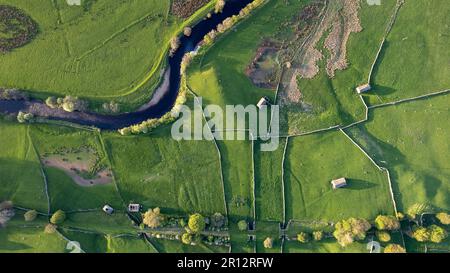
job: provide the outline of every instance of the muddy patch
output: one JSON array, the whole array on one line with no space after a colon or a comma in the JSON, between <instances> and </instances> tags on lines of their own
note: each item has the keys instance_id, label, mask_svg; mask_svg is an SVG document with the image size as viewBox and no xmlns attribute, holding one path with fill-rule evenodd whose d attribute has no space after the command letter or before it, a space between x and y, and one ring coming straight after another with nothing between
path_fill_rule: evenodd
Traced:
<instances>
[{"instance_id":1,"label":"muddy patch","mask_svg":"<svg viewBox=\"0 0 450 273\"><path fill-rule=\"evenodd\" d=\"M75 183L81 186L87 187L91 186L108 184L112 182L112 171L99 163L100 159L96 152L93 148L87 146L77 149L61 149L51 154L45 154L40 158L45 166L59 169L63 171L72 178Z\"/></svg>"},{"instance_id":2,"label":"muddy patch","mask_svg":"<svg viewBox=\"0 0 450 273\"><path fill-rule=\"evenodd\" d=\"M279 65L277 56L280 46L274 43L268 42L264 42L258 49L255 56L250 64L247 68L245 72L255 86L262 88L272 89L276 89L277 83L277 76L279 72Z\"/></svg>"},{"instance_id":3,"label":"muddy patch","mask_svg":"<svg viewBox=\"0 0 450 273\"><path fill-rule=\"evenodd\" d=\"M318 26L316 30L305 43L301 57L301 69L298 71L303 78L313 78L318 74L319 70L317 62L323 58L323 54L318 46L319 41L326 36L323 47L329 51L326 68L327 75L332 79L335 75L336 70L343 70L348 67L347 56L347 43L351 34L362 31L362 29L358 15L360 4L359 0L336 0L329 3L322 21Z\"/></svg>"},{"instance_id":4,"label":"muddy patch","mask_svg":"<svg viewBox=\"0 0 450 273\"><path fill-rule=\"evenodd\" d=\"M327 61L327 74L331 77L335 77L335 70L345 70L348 66L347 57L347 49L346 47L351 33L361 32L362 28L358 14L360 7L360 2L356 0L343 0L342 8L335 16L333 20L332 30L325 41L325 48L330 52L330 57Z\"/></svg>"}]
</instances>

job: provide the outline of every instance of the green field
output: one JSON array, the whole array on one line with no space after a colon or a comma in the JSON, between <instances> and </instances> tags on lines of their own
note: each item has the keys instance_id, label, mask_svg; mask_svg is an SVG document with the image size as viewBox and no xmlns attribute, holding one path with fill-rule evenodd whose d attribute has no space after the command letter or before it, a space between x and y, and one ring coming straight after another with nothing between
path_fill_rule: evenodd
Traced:
<instances>
[{"instance_id":1,"label":"green field","mask_svg":"<svg viewBox=\"0 0 450 273\"><path fill-rule=\"evenodd\" d=\"M2 243L0 249L0 253L64 253L66 250L66 241L56 234L45 234L42 228L20 228L14 229L11 228L0 231L0 240Z\"/></svg>"},{"instance_id":2,"label":"green field","mask_svg":"<svg viewBox=\"0 0 450 273\"><path fill-rule=\"evenodd\" d=\"M387 175L376 168L376 167L342 132L333 132L289 139L285 165L286 201L286 219L305 220L317 220L334 221L351 217L362 217L368 219L373 219L379 214L393 214L393 204L390 198ZM340 178L345 177L349 186L333 191L331 184L331 180Z\"/></svg>"},{"instance_id":3,"label":"green field","mask_svg":"<svg viewBox=\"0 0 450 273\"><path fill-rule=\"evenodd\" d=\"M260 143L255 145L255 176L256 198L256 204L257 220L262 221L272 220L275 221L283 221L283 198L282 171L282 159L286 141L283 139L280 143L277 149L273 152L264 152L259 149L261 148Z\"/></svg>"},{"instance_id":4,"label":"green field","mask_svg":"<svg viewBox=\"0 0 450 273\"><path fill-rule=\"evenodd\" d=\"M58 209L62 209L68 211L82 209L99 209L106 204L119 208L123 206L120 196L115 187L115 181L105 185L98 185L91 187L87 187L81 186L74 182L72 178L65 173L62 169L44 166L45 175L47 179L52 211L56 211ZM97 132L83 131L67 128L60 128L53 126L41 125L43 126L33 126L30 134L37 151L41 157L46 154L50 154L63 149L78 149L86 145L92 148L99 157L99 164L103 164L109 167L109 163L107 155L103 151L101 142ZM79 155L83 157L87 156L83 154Z\"/></svg>"},{"instance_id":5,"label":"green field","mask_svg":"<svg viewBox=\"0 0 450 273\"><path fill-rule=\"evenodd\" d=\"M209 214L217 212L225 213L219 161L218 155L213 143L208 141L175 141L170 136L170 127L156 131L150 136L128 137L121 137L114 133L105 134L105 143L111 158L119 189L126 202L138 202L148 207L160 207L163 211L182 214L192 212L199 212Z\"/></svg>"},{"instance_id":6,"label":"green field","mask_svg":"<svg viewBox=\"0 0 450 273\"><path fill-rule=\"evenodd\" d=\"M11 5L22 9L39 24L39 34L29 45L15 50L8 54L0 54L0 86L28 90L40 96L56 95L60 96L69 95L84 97L93 100L107 101L112 99L124 102L123 108L139 106L148 98L159 79L160 71L163 67L170 39L182 29L182 25L199 19L206 12L202 10L184 22L170 13L171 1L150 0L114 1L103 0L83 2L83 6L69 6L65 0L50 0L31 3L25 0L5 0L1 3Z\"/></svg>"},{"instance_id":7,"label":"green field","mask_svg":"<svg viewBox=\"0 0 450 273\"><path fill-rule=\"evenodd\" d=\"M448 179L450 172L448 165L450 148L448 141L450 133L445 124L450 118L449 106L450 96L442 96L429 99L407 103L392 107L375 109L369 122L351 130L354 136L369 152L378 162L390 170L392 175L395 197L400 210L405 210L410 206L416 203L429 203L444 210L450 208L450 184Z\"/></svg>"},{"instance_id":8,"label":"green field","mask_svg":"<svg viewBox=\"0 0 450 273\"><path fill-rule=\"evenodd\" d=\"M29 127L27 126L14 124L9 122L0 122L0 133L0 195L2 200L12 200L17 206L30 207L42 212L47 212L48 208L47 199L45 192L44 181L40 171L40 164L29 135Z\"/></svg>"},{"instance_id":9,"label":"green field","mask_svg":"<svg viewBox=\"0 0 450 273\"><path fill-rule=\"evenodd\" d=\"M310 111L301 111L298 105L288 105L284 110L285 115L283 122L287 125L289 133L297 133L325 128L336 125L344 125L364 119L364 106L361 102L356 93L355 88L367 81L370 69L375 57L383 36L385 28L394 9L395 4L394 0L384 1L382 5L373 5L369 6L365 1L361 1L361 7L359 14L363 31L351 34L347 46L347 61L350 65L346 70L340 71L336 71L335 77L330 79L325 70L326 64L326 59L321 60L318 64L320 71L318 75L312 79L298 79L298 86L301 91L302 97L302 102L309 104L313 109ZM318 48L327 57L328 53L323 46L324 38L323 36Z\"/></svg>"},{"instance_id":10,"label":"green field","mask_svg":"<svg viewBox=\"0 0 450 273\"><path fill-rule=\"evenodd\" d=\"M369 95L371 104L378 104L426 94L450 88L450 67L448 63L450 59L450 49L448 45L450 41L450 20L449 16L450 8L445 0L428 1L423 0L405 1L404 5L400 10L398 18L383 50L375 70L373 82L375 86L373 93ZM418 16L427 19L417 20Z\"/></svg>"},{"instance_id":11,"label":"green field","mask_svg":"<svg viewBox=\"0 0 450 273\"><path fill-rule=\"evenodd\" d=\"M251 142L245 141L218 141L218 146L221 154L223 174L225 190L225 195L227 204L229 219L234 222L244 219L248 220L253 219L253 179Z\"/></svg>"},{"instance_id":12,"label":"green field","mask_svg":"<svg viewBox=\"0 0 450 273\"><path fill-rule=\"evenodd\" d=\"M278 90L258 87L247 74L259 51L267 41L278 43L277 54L268 56L264 64L276 70L274 78L282 78L280 67L287 67L284 53L294 53L301 40L291 40L298 32L304 7L315 1L309 0L270 0L218 38L212 46L203 46L187 70L186 83L197 96L203 98L203 105L255 105L263 95L281 106L281 129L278 148L271 152L261 151L262 140L175 140L171 134L171 125L163 125L147 134L122 136L116 132L66 124L18 124L13 116L0 117L0 201L12 200L16 214L4 227L0 226L0 252L68 252L67 240L79 242L83 251L89 253L245 253L368 253L367 243L376 239L372 228L365 240L356 242L343 249L331 235L337 221L351 217L365 218L372 223L379 214L394 215L395 211L405 212L414 203L429 203L438 211L450 210L450 131L447 124L450 119L450 93L393 105L382 104L450 88L449 44L450 6L443 0L407 0L401 8L377 60L371 82L374 89L360 98L355 91L356 86L365 83L395 6L396 0L382 0L382 5L369 5L362 0L359 15L363 31L351 34L346 46L348 67L329 78L326 69L329 52L325 45L327 28L316 47L325 57L318 62L320 71L314 79L294 78L301 94L300 102L285 104L283 81ZM0 87L14 87L32 92L37 97L73 95L89 100L94 109L103 101L118 100L125 111L138 107L151 95L165 65L170 38L205 15L213 8L214 0L186 19L177 18L170 13L171 1L149 0L109 1L105 0L83 1L82 7L70 6L63 0L29 1L23 0L1 0L5 4L20 7L39 24L39 34L31 43L0 56ZM197 212L208 218L218 211L226 216L228 227L206 231L201 235L230 236L231 247L205 244L185 245L182 241L140 236L142 232L172 234L183 232L179 220ZM168 220L160 229L140 228L126 213L128 203L140 203L144 210L159 207ZM449 238L440 244L420 243L408 237L408 229L392 233L392 243L404 245L408 252L449 252ZM51 214L59 209L66 211L67 217L54 234L43 233ZM311 233L318 230L325 231L326 239L302 244L295 239L300 231ZM33 208L41 214L32 222L24 222L24 212ZM330 181L343 177L347 179L347 187L333 190ZM237 230L239 220L246 220L255 230ZM264 248L264 240L268 237L275 239L273 249ZM102 207L107 204L116 210L111 216L103 212ZM357 123L341 130L330 126ZM190 94L186 105L192 107L193 101ZM367 121L365 102L370 106Z\"/></svg>"}]
</instances>

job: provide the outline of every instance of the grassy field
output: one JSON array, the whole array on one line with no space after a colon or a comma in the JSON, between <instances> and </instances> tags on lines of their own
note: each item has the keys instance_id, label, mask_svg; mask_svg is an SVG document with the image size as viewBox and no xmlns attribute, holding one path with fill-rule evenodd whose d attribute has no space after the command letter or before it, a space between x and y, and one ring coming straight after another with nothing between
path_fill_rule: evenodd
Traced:
<instances>
[{"instance_id":1,"label":"grassy field","mask_svg":"<svg viewBox=\"0 0 450 273\"><path fill-rule=\"evenodd\" d=\"M16 206L28 207L43 212L47 212L48 207L47 198L45 194L44 181L40 171L40 164L35 151L28 135L29 126L0 121L0 128L0 199L13 201Z\"/></svg>"},{"instance_id":2,"label":"grassy field","mask_svg":"<svg viewBox=\"0 0 450 273\"><path fill-rule=\"evenodd\" d=\"M211 246L203 244L198 244L193 246L191 245L187 245L183 244L178 241L167 240L163 239L162 240L150 239L155 248L161 253L228 253L228 248L226 247Z\"/></svg>"},{"instance_id":3,"label":"grassy field","mask_svg":"<svg viewBox=\"0 0 450 273\"><path fill-rule=\"evenodd\" d=\"M0 232L0 240L1 244L0 251L2 253L64 253L66 250L66 246L67 242L57 234L45 234L43 228L19 228L15 229L9 228L5 229Z\"/></svg>"},{"instance_id":4,"label":"grassy field","mask_svg":"<svg viewBox=\"0 0 450 273\"><path fill-rule=\"evenodd\" d=\"M93 131L39 124L22 125L1 119L0 125L0 201L12 200L15 206L34 209L44 213L61 209L68 212L66 220L58 229L69 240L78 241L85 252L192 253L229 252L228 248L201 244L190 246L175 241L151 238L150 243L137 236L139 230L125 214L125 205L130 202L143 204L144 209L160 207L163 214L184 216L196 212L209 216L216 212L228 215L232 252L247 253L325 253L346 252L367 253L367 240L342 248L333 238L302 244L293 239L299 231L323 230L329 233L334 230L331 223L349 217L361 217L372 221L378 214L394 214L387 173L380 170L339 130L289 138L283 170L283 155L287 139L282 138L276 152L261 152L261 141L217 141L217 146L211 141L176 141L171 137L170 126L163 126L146 135L120 136L117 132ZM142 92L157 82L161 62L169 39L184 23L169 13L170 1L132 0L127 2L99 0L81 7L69 7L64 0L47 1L40 4L23 0L2 0L7 4L21 7L40 24L40 35L28 45L0 57L0 85L28 89L39 95L77 95L95 100L117 98L131 106L142 100ZM404 212L411 204L428 202L441 210L450 209L450 143L450 131L446 126L450 117L450 94L371 110L367 122L345 130L378 164L390 171L397 209ZM427 93L449 87L448 44L449 34L448 7L440 0L432 4L424 0L406 1L382 51L374 73L375 90L364 96L372 105ZM263 41L279 38L291 29L280 29L282 25L295 17L308 0L271 0L196 58L188 70L188 84L205 104L232 105L254 105L263 95L275 99L275 90L257 88L244 72ZM304 102L313 106L313 112L302 112L293 105L283 109L282 117L289 132L302 132L340 124L347 124L364 118L365 108L353 88L365 82L395 3L391 0L371 7L362 1L360 14L363 31L352 35L347 45L349 68L330 79L325 71L326 59L320 62L321 71L313 80L298 79ZM43 231L49 216L41 215L32 223L24 223L22 210L16 209L16 215L0 233L0 252L66 252L66 240L57 234L46 235ZM95 158L93 169L110 170L111 183L82 186L65 170L47 165L53 155L64 157L64 162ZM426 246L405 236L406 249L411 252L424 252ZM238 231L237 222L244 219L256 223L256 231ZM281 246L279 222L292 220L287 231L288 240ZM429 252L448 252L449 239L442 244L427 244ZM332 190L330 181L341 177L347 178L348 187ZM117 209L111 217L100 210L106 203ZM274 238L274 248L265 249L262 242L268 237ZM392 235L394 243L403 243L400 233ZM256 242L249 242L249 234L256 235ZM49 201L45 189L45 180L48 184ZM202 10L190 20L206 12ZM69 155L66 151L80 151Z\"/></svg>"},{"instance_id":5,"label":"grassy field","mask_svg":"<svg viewBox=\"0 0 450 273\"><path fill-rule=\"evenodd\" d=\"M367 243L361 242L356 242L347 247L343 248L337 243L335 239L331 238L332 239L326 239L320 242L312 242L304 244L297 241L292 240L290 241L286 241L284 246L283 253L367 253L369 252L366 248Z\"/></svg>"},{"instance_id":6,"label":"grassy field","mask_svg":"<svg viewBox=\"0 0 450 273\"><path fill-rule=\"evenodd\" d=\"M309 131L340 124L348 124L363 119L365 110L363 105L355 92L355 88L361 84L367 82L368 75L384 33L385 28L394 9L395 1L384 1L382 5L377 6L375 5L369 6L365 1L361 1L361 7L359 14L363 31L358 33L352 33L347 44L347 60L350 66L345 70L336 72L335 78L330 79L325 70L326 64L325 58L318 63L320 71L318 75L312 79L298 79L298 86L302 94L302 101L312 106L312 111L299 111L298 106L292 105L284 109L284 118L283 122L288 125L288 132L295 133ZM324 36L318 46L318 50L321 50L326 58L329 52L323 48Z\"/></svg>"},{"instance_id":7,"label":"grassy field","mask_svg":"<svg viewBox=\"0 0 450 273\"><path fill-rule=\"evenodd\" d=\"M256 206L257 220L262 221L272 220L275 221L283 221L283 206L282 171L282 160L286 139L281 140L277 150L273 152L263 152L259 149L261 148L260 143L255 144L255 176L256 198Z\"/></svg>"},{"instance_id":8,"label":"grassy field","mask_svg":"<svg viewBox=\"0 0 450 273\"><path fill-rule=\"evenodd\" d=\"M59 209L68 211L82 209L101 209L105 204L109 204L114 207L119 208L124 206L112 180L110 184L90 186L82 186L78 184L63 170L59 168L45 166L44 168L47 179L52 211ZM80 149L80 147L89 146L98 159L98 164L109 168L109 162L107 156L103 151L102 146L97 133L61 127L42 125L32 127L30 135L37 150L41 157L48 154L57 153L62 150ZM83 153L78 156L87 157Z\"/></svg>"},{"instance_id":9,"label":"grassy field","mask_svg":"<svg viewBox=\"0 0 450 273\"><path fill-rule=\"evenodd\" d=\"M286 219L307 220L317 220L334 221L351 217L362 217L368 219L374 219L379 213L393 214L393 205L389 193L387 175L377 169L373 163L339 131L289 139L285 165L286 203ZM348 187L341 189L333 190L330 181L342 177L347 178Z\"/></svg>"},{"instance_id":10,"label":"grassy field","mask_svg":"<svg viewBox=\"0 0 450 273\"><path fill-rule=\"evenodd\" d=\"M206 104L229 105L253 105L257 103L261 97L268 96L274 98L275 92L271 90L256 87L244 73L246 68L250 63L257 49L264 39L269 38L276 30L279 25L297 12L296 8L301 7L307 1L301 0L290 1L290 5L286 5L284 1L272 0L265 6L255 11L251 17L245 20L236 27L237 31L232 31L226 34L209 49L204 55L199 57L191 66L188 73L188 83L198 96L202 96Z\"/></svg>"},{"instance_id":11,"label":"grassy field","mask_svg":"<svg viewBox=\"0 0 450 273\"><path fill-rule=\"evenodd\" d=\"M170 137L170 127L164 127L147 136L121 137L113 133L105 134L105 142L110 155L120 191L126 202L131 201L138 202L148 207L160 207L165 213L188 213L199 212L209 214L216 212L225 213L218 155L213 143L208 141L183 141L177 142Z\"/></svg>"},{"instance_id":12,"label":"grassy field","mask_svg":"<svg viewBox=\"0 0 450 273\"><path fill-rule=\"evenodd\" d=\"M117 211L112 215L108 215L102 211L98 211L82 212L72 213L68 213L67 218L62 227L73 228L107 234L118 235L116 234L130 233L135 234L138 229L133 224L124 211Z\"/></svg>"},{"instance_id":13,"label":"grassy field","mask_svg":"<svg viewBox=\"0 0 450 273\"><path fill-rule=\"evenodd\" d=\"M369 95L371 104L378 104L416 96L450 88L450 49L448 45L450 41L450 7L445 0L428 1L423 0L405 1L404 5L400 10L398 18L383 50L374 73L375 90ZM419 16L424 20L416 20Z\"/></svg>"},{"instance_id":14,"label":"grassy field","mask_svg":"<svg viewBox=\"0 0 450 273\"><path fill-rule=\"evenodd\" d=\"M0 56L0 86L29 90L40 95L73 95L98 100L116 99L131 105L142 103L142 97L148 97L157 81L168 49L169 41L184 25L201 18L207 13L205 8L184 21L172 15L170 11L171 1L147 0L117 1L113 2L106 0L88 1L81 6L69 6L65 0L50 0L31 3L25 0L3 0L2 4L12 5L22 9L39 24L39 34L29 45ZM141 91L136 95L122 97L136 92Z\"/></svg>"},{"instance_id":15,"label":"grassy field","mask_svg":"<svg viewBox=\"0 0 450 273\"><path fill-rule=\"evenodd\" d=\"M226 202L227 202L229 220L236 223L240 220L245 219L249 220L253 218L253 190L252 183L253 179L251 142L245 141L218 141L218 144L221 155L224 181Z\"/></svg>"},{"instance_id":16,"label":"grassy field","mask_svg":"<svg viewBox=\"0 0 450 273\"><path fill-rule=\"evenodd\" d=\"M257 253L281 253L282 248L279 230L279 224L276 222L257 222L256 245L256 249ZM269 237L273 239L273 248L264 248L264 241Z\"/></svg>"},{"instance_id":17,"label":"grassy field","mask_svg":"<svg viewBox=\"0 0 450 273\"><path fill-rule=\"evenodd\" d=\"M450 132L445 124L450 118L450 113L449 109L450 97L447 95L386 108L375 109L368 123L355 128L350 131L354 136L378 162L390 170L392 175L395 197L400 210L405 210L415 203L422 203L427 202L442 209L448 210L450 206L450 184L448 178L450 174L448 163L450 159L448 138L450 138Z\"/></svg>"}]
</instances>

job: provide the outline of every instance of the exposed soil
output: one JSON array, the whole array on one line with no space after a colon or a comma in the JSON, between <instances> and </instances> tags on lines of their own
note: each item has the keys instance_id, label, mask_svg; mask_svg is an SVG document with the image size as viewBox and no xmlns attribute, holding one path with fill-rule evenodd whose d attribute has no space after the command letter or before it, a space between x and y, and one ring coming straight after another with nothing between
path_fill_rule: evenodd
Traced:
<instances>
[{"instance_id":1,"label":"exposed soil","mask_svg":"<svg viewBox=\"0 0 450 273\"><path fill-rule=\"evenodd\" d=\"M245 72L246 74L251 80L253 84L261 88L276 89L277 83L277 76L279 72L279 67L278 63L277 56L280 46L273 42L265 41L258 49L254 58L251 64L247 68Z\"/></svg>"},{"instance_id":2,"label":"exposed soil","mask_svg":"<svg viewBox=\"0 0 450 273\"><path fill-rule=\"evenodd\" d=\"M343 70L347 68L348 64L346 56L347 52L346 46L351 33L361 32L362 29L358 15L360 4L359 0L343 0L343 7L341 12L334 19L331 33L329 35L325 41L325 46L330 53L330 57L327 62L327 73L330 77L334 77L336 70Z\"/></svg>"},{"instance_id":3,"label":"exposed soil","mask_svg":"<svg viewBox=\"0 0 450 273\"><path fill-rule=\"evenodd\" d=\"M210 1L211 0L173 0L171 10L172 14L181 18L187 18L194 14L194 13L204 5Z\"/></svg>"},{"instance_id":4,"label":"exposed soil","mask_svg":"<svg viewBox=\"0 0 450 273\"><path fill-rule=\"evenodd\" d=\"M301 10L295 20L299 22L296 26L295 42L290 44L285 54L289 61L285 64L285 68L281 83L282 83L282 89L280 93L280 104L299 104L301 101L301 90L299 90L297 80L299 76L307 78L311 78L319 72L319 68L316 63L323 58L322 53L315 48L309 45L316 44L320 41L320 35L314 35L314 31L320 26L320 21L324 13L325 1L315 1Z\"/></svg>"},{"instance_id":5,"label":"exposed soil","mask_svg":"<svg viewBox=\"0 0 450 273\"><path fill-rule=\"evenodd\" d=\"M43 156L42 161L44 165L62 170L69 176L79 185L84 187L107 184L112 182L112 174L109 169L96 167L98 159L93 149L87 148L83 148L78 151L61 151L57 153Z\"/></svg>"}]
</instances>

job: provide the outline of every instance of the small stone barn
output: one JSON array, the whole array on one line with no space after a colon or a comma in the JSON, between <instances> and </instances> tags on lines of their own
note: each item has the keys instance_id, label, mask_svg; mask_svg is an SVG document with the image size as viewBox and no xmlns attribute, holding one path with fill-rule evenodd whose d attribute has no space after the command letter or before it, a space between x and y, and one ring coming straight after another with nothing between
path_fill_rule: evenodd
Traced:
<instances>
[{"instance_id":1,"label":"small stone barn","mask_svg":"<svg viewBox=\"0 0 450 273\"><path fill-rule=\"evenodd\" d=\"M356 89L357 93L360 94L367 92L371 90L371 85L369 84L363 84L365 85L358 86Z\"/></svg>"},{"instance_id":2,"label":"small stone barn","mask_svg":"<svg viewBox=\"0 0 450 273\"><path fill-rule=\"evenodd\" d=\"M342 188L347 186L347 182L346 178L340 178L338 179L332 180L331 182L333 189L335 189Z\"/></svg>"},{"instance_id":3,"label":"small stone barn","mask_svg":"<svg viewBox=\"0 0 450 273\"><path fill-rule=\"evenodd\" d=\"M267 106L269 103L269 101L267 97L262 97L264 98L261 98L257 105L257 106L260 110L263 106Z\"/></svg>"}]
</instances>

